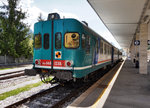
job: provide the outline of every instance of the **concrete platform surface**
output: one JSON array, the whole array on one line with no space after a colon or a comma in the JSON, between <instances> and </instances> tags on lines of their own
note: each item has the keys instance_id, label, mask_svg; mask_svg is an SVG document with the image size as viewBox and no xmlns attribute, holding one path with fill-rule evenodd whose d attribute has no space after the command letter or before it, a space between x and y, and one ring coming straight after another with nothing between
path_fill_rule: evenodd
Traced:
<instances>
[{"instance_id":1,"label":"concrete platform surface","mask_svg":"<svg viewBox=\"0 0 150 108\"><path fill-rule=\"evenodd\" d=\"M24 65L22 66L17 67L10 69L0 70L0 76L2 74L9 73L17 71L22 71L26 69L30 69L34 66L32 65Z\"/></svg>"},{"instance_id":2,"label":"concrete platform surface","mask_svg":"<svg viewBox=\"0 0 150 108\"><path fill-rule=\"evenodd\" d=\"M114 70L117 72L113 72L112 70L111 74L108 75L104 77L98 81L96 83L80 96L71 104L66 108L70 108L94 108L138 108L150 108L150 75L142 75L138 73L139 69L135 68L134 64L129 60L126 60L120 67L118 70ZM150 70L148 66L149 72Z\"/></svg>"},{"instance_id":3,"label":"concrete platform surface","mask_svg":"<svg viewBox=\"0 0 150 108\"><path fill-rule=\"evenodd\" d=\"M133 63L131 61L127 60L126 61L115 83L109 95L109 96L106 101L103 108L150 108L150 75L143 75L139 74L138 69L134 67Z\"/></svg>"},{"instance_id":4,"label":"concrete platform surface","mask_svg":"<svg viewBox=\"0 0 150 108\"><path fill-rule=\"evenodd\" d=\"M71 104L66 108L76 108L80 107L78 108L87 107L85 108L89 107L93 107L94 108L98 106L98 108L102 107L104 104L105 100L106 100L111 89L121 69L124 63L125 62L121 63L121 62L119 63L111 70L101 78L93 85L87 90L82 94ZM101 103L100 105L98 104Z\"/></svg>"}]
</instances>

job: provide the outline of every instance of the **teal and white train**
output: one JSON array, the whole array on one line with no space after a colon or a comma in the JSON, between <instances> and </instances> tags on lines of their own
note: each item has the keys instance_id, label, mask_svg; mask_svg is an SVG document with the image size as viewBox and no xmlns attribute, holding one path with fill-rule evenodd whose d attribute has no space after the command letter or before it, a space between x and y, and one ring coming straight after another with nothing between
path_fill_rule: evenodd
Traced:
<instances>
[{"instance_id":1,"label":"teal and white train","mask_svg":"<svg viewBox=\"0 0 150 108\"><path fill-rule=\"evenodd\" d=\"M76 81L78 79L84 78L88 76L88 75L96 70L97 70L108 65L112 65L121 59L122 55L122 53L116 48L98 34L88 27L86 24L75 19L60 19L60 17L57 13L53 13L48 15L48 17L47 21L42 21L35 23L34 28L34 50L33 65L33 69L31 70L26 70L25 74L31 75L40 74L42 78L42 79L46 79L44 77L51 75L55 77L57 80L62 81L60 80L68 81L72 80Z\"/></svg>"}]
</instances>

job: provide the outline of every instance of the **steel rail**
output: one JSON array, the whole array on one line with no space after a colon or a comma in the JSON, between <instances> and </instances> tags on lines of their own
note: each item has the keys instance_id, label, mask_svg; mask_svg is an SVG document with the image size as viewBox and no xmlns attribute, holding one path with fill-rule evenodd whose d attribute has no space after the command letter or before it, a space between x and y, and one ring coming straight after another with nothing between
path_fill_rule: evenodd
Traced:
<instances>
[{"instance_id":1,"label":"steel rail","mask_svg":"<svg viewBox=\"0 0 150 108\"><path fill-rule=\"evenodd\" d=\"M27 101L31 101L37 97L43 95L44 95L57 89L62 86L59 85L57 85L53 87L46 90L40 92L29 97L25 98L24 99L14 103L5 107L6 108L14 108L18 107L18 106L23 104L27 102Z\"/></svg>"},{"instance_id":2,"label":"steel rail","mask_svg":"<svg viewBox=\"0 0 150 108\"><path fill-rule=\"evenodd\" d=\"M9 76L6 76L0 77L0 80L3 80L13 78L21 76L24 76L24 71L21 72L17 74L11 74L13 75L8 74ZM7 74L6 74L6 75L7 75Z\"/></svg>"}]
</instances>

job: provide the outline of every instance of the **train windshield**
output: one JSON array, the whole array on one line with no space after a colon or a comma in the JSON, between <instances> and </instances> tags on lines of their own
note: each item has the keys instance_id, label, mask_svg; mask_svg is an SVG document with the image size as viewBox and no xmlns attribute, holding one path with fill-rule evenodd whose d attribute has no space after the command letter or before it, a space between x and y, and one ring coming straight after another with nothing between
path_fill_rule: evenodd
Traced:
<instances>
[{"instance_id":1,"label":"train windshield","mask_svg":"<svg viewBox=\"0 0 150 108\"><path fill-rule=\"evenodd\" d=\"M68 48L78 48L79 46L79 34L77 33L66 33L65 36L65 47Z\"/></svg>"},{"instance_id":2,"label":"train windshield","mask_svg":"<svg viewBox=\"0 0 150 108\"><path fill-rule=\"evenodd\" d=\"M41 38L41 34L36 34L35 36L34 43L35 41L34 47L37 48L41 48L42 44Z\"/></svg>"}]
</instances>

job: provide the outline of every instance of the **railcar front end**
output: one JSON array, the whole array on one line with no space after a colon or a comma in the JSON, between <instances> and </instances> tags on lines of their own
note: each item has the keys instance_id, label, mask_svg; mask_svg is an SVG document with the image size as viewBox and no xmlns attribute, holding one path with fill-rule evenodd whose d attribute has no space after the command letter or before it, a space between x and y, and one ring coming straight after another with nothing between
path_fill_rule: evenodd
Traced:
<instances>
[{"instance_id":1,"label":"railcar front end","mask_svg":"<svg viewBox=\"0 0 150 108\"><path fill-rule=\"evenodd\" d=\"M55 80L64 81L76 80L78 78L84 78L89 74L92 72L108 65L110 65L117 61L118 57L118 53L116 48L113 48L113 46L96 33L93 31L88 27L75 19L60 19L59 15L56 13L52 13L54 14L49 14L48 19L47 21L42 21L35 23L34 28L34 50L33 65L33 69L29 70L25 70L25 74L28 75L33 75L40 74L42 81L47 82L48 82L49 76L53 76ZM51 79L50 82L52 81Z\"/></svg>"}]
</instances>

